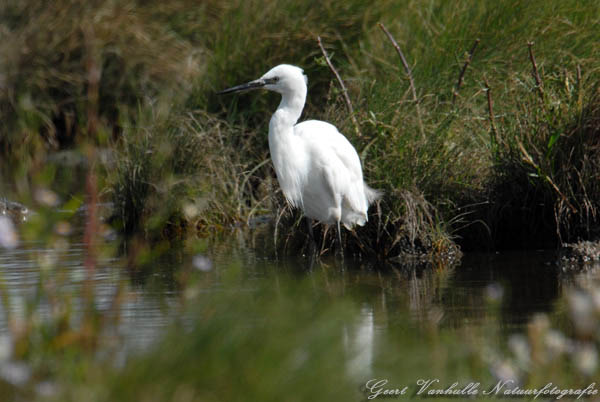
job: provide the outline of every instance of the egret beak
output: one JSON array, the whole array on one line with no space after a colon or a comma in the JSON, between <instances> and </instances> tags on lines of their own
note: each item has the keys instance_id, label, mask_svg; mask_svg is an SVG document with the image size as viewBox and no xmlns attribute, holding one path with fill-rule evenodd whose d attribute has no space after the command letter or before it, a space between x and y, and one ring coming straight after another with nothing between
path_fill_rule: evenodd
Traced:
<instances>
[{"instance_id":1,"label":"egret beak","mask_svg":"<svg viewBox=\"0 0 600 402\"><path fill-rule=\"evenodd\" d=\"M226 89L217 93L219 95L227 94L229 93L245 91L253 89L257 89L262 87L266 85L268 83L264 80L262 79L258 79L253 81L243 84Z\"/></svg>"}]
</instances>

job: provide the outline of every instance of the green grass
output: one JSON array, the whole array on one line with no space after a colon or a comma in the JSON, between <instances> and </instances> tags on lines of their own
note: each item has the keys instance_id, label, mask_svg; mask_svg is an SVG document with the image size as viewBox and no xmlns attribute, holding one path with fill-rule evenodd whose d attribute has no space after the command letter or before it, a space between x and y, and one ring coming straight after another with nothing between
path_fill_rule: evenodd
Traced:
<instances>
[{"instance_id":1,"label":"green grass","mask_svg":"<svg viewBox=\"0 0 600 402\"><path fill-rule=\"evenodd\" d=\"M306 245L306 235L298 226L298 215L288 215L268 159L267 122L279 99L273 94L252 93L226 97L216 96L217 90L258 77L274 65L285 62L302 66L309 77L308 101L303 117L332 121L350 139L362 157L367 181L387 194L378 209L373 208L369 226L353 235L345 232L344 241L351 252L389 259L408 249L441 253L454 250L456 241L464 248L549 247L564 241L596 237L600 191L597 184L598 78L600 8L595 1L497 2L381 1L369 5L357 0L340 4L332 2L254 1L204 2L200 5L184 0L166 6L158 2L92 2L81 5L66 1L49 6L33 0L28 3L10 2L2 6L1 28L8 38L0 47L2 80L0 151L10 163L21 165L20 172L36 171L50 150L89 142L117 150L117 163L105 168L106 198L115 201L115 225L126 233L152 238L170 237L191 229L207 233L226 229L264 215L282 216L277 234L283 234L288 252L295 253ZM349 90L362 136L358 136L331 71L324 65L315 39L319 34ZM413 102L406 75L393 48L376 24L383 22L402 47L411 68L419 104ZM467 53L477 39L481 39L453 104L453 93ZM526 45L532 40L545 98L540 99ZM487 79L493 100L494 130L490 122L485 86Z\"/></svg>"},{"instance_id":2,"label":"green grass","mask_svg":"<svg viewBox=\"0 0 600 402\"><path fill-rule=\"evenodd\" d=\"M135 116L140 105L148 105L150 99L173 99L171 95L181 96L191 75L197 71L198 65L193 49L188 42L181 40L163 24L151 17L150 6L139 6L135 2L97 1L81 4L67 0L52 3L34 0L29 2L9 1L1 5L2 18L0 22L4 39L1 46L3 90L0 94L0 106L3 122L0 138L0 148L5 156L18 160L24 156L36 161L43 160L44 150L60 148L87 141L105 143L120 133L120 124Z\"/></svg>"}]
</instances>

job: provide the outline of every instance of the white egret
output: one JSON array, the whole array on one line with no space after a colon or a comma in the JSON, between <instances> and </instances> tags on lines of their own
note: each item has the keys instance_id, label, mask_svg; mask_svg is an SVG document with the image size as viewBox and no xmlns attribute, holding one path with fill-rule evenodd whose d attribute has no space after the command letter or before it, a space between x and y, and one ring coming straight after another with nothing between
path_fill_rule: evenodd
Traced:
<instances>
[{"instance_id":1,"label":"white egret","mask_svg":"<svg viewBox=\"0 0 600 402\"><path fill-rule=\"evenodd\" d=\"M324 121L308 120L297 124L305 104L307 92L307 78L300 67L283 64L271 69L259 79L221 91L219 94L262 88L282 94L281 102L270 120L268 137L270 153L279 184L287 201L293 206L302 209L306 217L328 224L337 224L338 238L342 247L341 238L340 223L350 230L354 225L362 226L368 221L367 211L370 204L380 196L379 192L371 188L364 182L360 159L356 151L344 135L339 132L336 127ZM312 237L312 226L309 221L309 230Z\"/></svg>"}]
</instances>

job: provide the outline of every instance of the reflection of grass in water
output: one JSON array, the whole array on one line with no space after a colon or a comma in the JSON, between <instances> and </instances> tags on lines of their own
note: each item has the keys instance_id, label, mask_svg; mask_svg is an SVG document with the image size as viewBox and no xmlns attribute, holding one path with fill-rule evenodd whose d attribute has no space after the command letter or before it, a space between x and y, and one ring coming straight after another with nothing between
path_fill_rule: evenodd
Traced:
<instances>
[{"instance_id":1,"label":"reflection of grass in water","mask_svg":"<svg viewBox=\"0 0 600 402\"><path fill-rule=\"evenodd\" d=\"M170 330L163 340L142 356L134 356L120 369L96 367L88 371L90 377L82 378L79 385L69 383L58 400L76 400L84 394L91 400L127 401L131 400L216 401L322 400L327 401L357 400L361 397L360 388L371 374L370 370L350 369L352 362L371 364L356 358L368 350L378 362L372 375L384 375L401 382L415 381L414 375L435 375L429 368L437 348L429 349L431 338L424 342L419 330L404 327L404 322L398 323L397 330L384 337L376 335L372 326L360 327L360 312L349 298L333 294L324 276L318 273L301 278L283 275L248 289L244 283L242 267L231 266L223 270L222 290L189 298L189 318ZM189 286L186 293L196 293L193 289L202 290L202 277L199 284ZM447 358L439 355L439 364L446 365ZM449 353L451 359L464 354L462 349L459 354Z\"/></svg>"},{"instance_id":2,"label":"reflection of grass in water","mask_svg":"<svg viewBox=\"0 0 600 402\"><path fill-rule=\"evenodd\" d=\"M158 345L142 357L133 357L124 367L108 375L103 375L92 384L86 386L98 400L124 401L179 400L209 401L214 400L294 400L301 401L316 398L320 400L351 400L356 393L356 385L349 381L344 365L346 360L342 336L345 324L351 320L353 308L347 301L334 301L316 285L306 280L293 281L285 279L248 289L240 280L241 268L233 266L225 277L222 291L212 292L189 300L191 322L186 320L171 330ZM67 392L66 400L76 400L76 393ZM187 291L192 293L193 285Z\"/></svg>"}]
</instances>

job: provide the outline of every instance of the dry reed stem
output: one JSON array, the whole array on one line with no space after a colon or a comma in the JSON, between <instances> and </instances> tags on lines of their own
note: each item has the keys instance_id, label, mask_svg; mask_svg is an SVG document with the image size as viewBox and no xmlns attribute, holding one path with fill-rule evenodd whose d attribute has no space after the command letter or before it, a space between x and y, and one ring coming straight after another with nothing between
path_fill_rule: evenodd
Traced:
<instances>
[{"instance_id":1,"label":"dry reed stem","mask_svg":"<svg viewBox=\"0 0 600 402\"><path fill-rule=\"evenodd\" d=\"M467 58L460 72L455 90L453 93L452 104L454 105L456 98L461 87L463 82L466 71L472 60L475 51L480 41L478 37L470 50Z\"/></svg>"},{"instance_id":2,"label":"dry reed stem","mask_svg":"<svg viewBox=\"0 0 600 402\"><path fill-rule=\"evenodd\" d=\"M350 114L350 116L354 125L357 136L360 137L362 136L360 131L358 122L354 113L353 107L349 97L347 89L341 77L337 71L332 64L328 55L322 43L320 36L317 36L318 44L321 50L327 64L335 76L342 90L343 95Z\"/></svg>"},{"instance_id":3,"label":"dry reed stem","mask_svg":"<svg viewBox=\"0 0 600 402\"><path fill-rule=\"evenodd\" d=\"M543 91L541 77L540 77L536 61L532 48L534 44L534 42L528 42L527 44L529 53L529 57L533 67L533 73L536 83L537 88L540 98L542 102L542 107L544 104L544 93Z\"/></svg>"},{"instance_id":4,"label":"dry reed stem","mask_svg":"<svg viewBox=\"0 0 600 402\"><path fill-rule=\"evenodd\" d=\"M84 44L86 55L85 63L87 86L87 134L89 139L95 138L98 129L99 119L99 101L100 97L99 92L100 88L101 70L101 63L98 62L98 52L96 48L96 36L92 25L83 27Z\"/></svg>"},{"instance_id":5,"label":"dry reed stem","mask_svg":"<svg viewBox=\"0 0 600 402\"><path fill-rule=\"evenodd\" d=\"M583 101L582 80L581 66L578 64L576 69L577 85L577 104L578 110L582 110Z\"/></svg>"},{"instance_id":6,"label":"dry reed stem","mask_svg":"<svg viewBox=\"0 0 600 402\"><path fill-rule=\"evenodd\" d=\"M493 135L494 141L499 145L499 140L495 124L495 121L493 109L493 101L489 84L486 77L484 77L485 90L487 97L488 112L489 116L490 124Z\"/></svg>"},{"instance_id":7,"label":"dry reed stem","mask_svg":"<svg viewBox=\"0 0 600 402\"><path fill-rule=\"evenodd\" d=\"M413 100L416 106L417 112L420 131L424 140L425 136L422 120L420 108L416 92L414 81L411 70L403 53L401 49L396 41L391 34L382 23L378 23L380 28L386 35L391 42L394 47L399 55L404 68L407 75L409 79L410 87L412 92Z\"/></svg>"}]
</instances>

